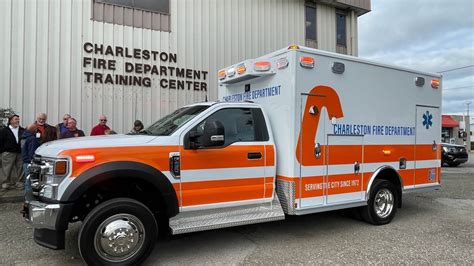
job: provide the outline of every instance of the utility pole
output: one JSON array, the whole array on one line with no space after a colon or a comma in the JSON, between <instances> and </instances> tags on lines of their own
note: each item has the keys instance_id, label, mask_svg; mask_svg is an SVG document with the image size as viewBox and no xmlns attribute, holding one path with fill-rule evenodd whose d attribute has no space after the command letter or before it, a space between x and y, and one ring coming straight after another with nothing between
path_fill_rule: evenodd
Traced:
<instances>
[{"instance_id":1,"label":"utility pole","mask_svg":"<svg viewBox=\"0 0 474 266\"><path fill-rule=\"evenodd\" d=\"M471 136L470 131L471 131L470 126L470 114L469 105L473 102L469 101L466 101L465 103L467 107L467 115L466 115L464 120L465 126L465 132L467 133L466 140L467 140L466 147L468 151L471 151L471 139L470 141Z\"/></svg>"}]
</instances>

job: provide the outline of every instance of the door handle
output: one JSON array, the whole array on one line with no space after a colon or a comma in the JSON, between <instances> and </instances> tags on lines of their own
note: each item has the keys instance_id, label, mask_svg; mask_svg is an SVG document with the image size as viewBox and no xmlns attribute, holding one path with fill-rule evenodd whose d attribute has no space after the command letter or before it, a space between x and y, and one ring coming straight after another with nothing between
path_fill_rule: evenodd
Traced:
<instances>
[{"instance_id":1,"label":"door handle","mask_svg":"<svg viewBox=\"0 0 474 266\"><path fill-rule=\"evenodd\" d=\"M321 147L320 143L316 143L314 149L314 154L315 158L320 158L321 156Z\"/></svg>"},{"instance_id":2,"label":"door handle","mask_svg":"<svg viewBox=\"0 0 474 266\"><path fill-rule=\"evenodd\" d=\"M260 159L262 158L262 153L260 152L249 152L247 156L247 157L249 160Z\"/></svg>"},{"instance_id":3,"label":"door handle","mask_svg":"<svg viewBox=\"0 0 474 266\"><path fill-rule=\"evenodd\" d=\"M360 164L357 160L354 164L354 172L356 175L359 174L360 170Z\"/></svg>"}]
</instances>

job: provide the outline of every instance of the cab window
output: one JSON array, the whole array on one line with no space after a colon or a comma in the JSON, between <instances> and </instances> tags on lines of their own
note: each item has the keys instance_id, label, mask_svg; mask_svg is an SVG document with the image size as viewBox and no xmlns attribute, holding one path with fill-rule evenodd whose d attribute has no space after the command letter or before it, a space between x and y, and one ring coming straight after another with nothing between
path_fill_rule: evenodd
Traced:
<instances>
[{"instance_id":1,"label":"cab window","mask_svg":"<svg viewBox=\"0 0 474 266\"><path fill-rule=\"evenodd\" d=\"M263 115L260 109L254 108L226 108L218 111L208 117L190 131L196 131L199 135L203 135L205 124L214 121L219 121L224 127L224 135L225 141L223 146L227 146L233 143L238 142L267 141L268 139L268 133ZM201 139L203 136L197 138L197 143L206 143Z\"/></svg>"}]
</instances>

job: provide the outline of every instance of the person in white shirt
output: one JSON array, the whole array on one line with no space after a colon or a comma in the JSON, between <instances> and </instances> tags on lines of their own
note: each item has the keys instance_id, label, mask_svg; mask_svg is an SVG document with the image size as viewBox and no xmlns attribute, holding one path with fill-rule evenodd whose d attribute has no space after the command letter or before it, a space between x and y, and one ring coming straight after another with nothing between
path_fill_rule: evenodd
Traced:
<instances>
[{"instance_id":1,"label":"person in white shirt","mask_svg":"<svg viewBox=\"0 0 474 266\"><path fill-rule=\"evenodd\" d=\"M23 181L22 183L23 176L21 150L20 138L24 131L24 130L20 125L20 119L18 115L12 115L8 120L8 126L0 131L0 151L2 151L1 155L3 176L4 176L5 180L1 180L2 185L0 190L6 190L12 188L23 189Z\"/></svg>"}]
</instances>

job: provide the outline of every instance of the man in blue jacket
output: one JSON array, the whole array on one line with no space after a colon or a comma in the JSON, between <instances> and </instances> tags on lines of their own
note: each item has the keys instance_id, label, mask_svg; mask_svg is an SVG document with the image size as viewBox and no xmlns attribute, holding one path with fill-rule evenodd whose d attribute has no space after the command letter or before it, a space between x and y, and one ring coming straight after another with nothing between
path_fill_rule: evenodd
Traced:
<instances>
[{"instance_id":1,"label":"man in blue jacket","mask_svg":"<svg viewBox=\"0 0 474 266\"><path fill-rule=\"evenodd\" d=\"M22 156L23 168L25 179L25 192L31 191L31 187L25 178L29 175L28 166L33 158L35 151L40 145L38 140L36 137L37 126L34 124L29 124L21 137L21 150Z\"/></svg>"}]
</instances>

